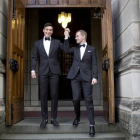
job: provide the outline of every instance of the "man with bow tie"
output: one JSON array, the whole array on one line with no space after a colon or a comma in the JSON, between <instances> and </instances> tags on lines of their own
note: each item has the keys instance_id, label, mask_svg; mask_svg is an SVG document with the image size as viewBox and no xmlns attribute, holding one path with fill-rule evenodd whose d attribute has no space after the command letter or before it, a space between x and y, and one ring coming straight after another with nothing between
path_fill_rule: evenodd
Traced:
<instances>
[{"instance_id":1,"label":"man with bow tie","mask_svg":"<svg viewBox=\"0 0 140 140\"><path fill-rule=\"evenodd\" d=\"M35 71L38 58L39 58L39 81L40 91L41 107L42 121L40 125L40 128L45 128L47 123L48 123L48 108L47 104L48 90L50 84L51 103L51 124L53 124L55 126L59 126L59 124L57 121L57 115L58 97L59 78L59 76L61 73L60 65L58 59L58 54L59 50L64 50L64 46L63 45L59 40L55 39L54 40L51 36L53 32L53 25L50 23L46 23L44 26L43 31L44 35L43 39L39 40L40 41L35 42L32 56L31 67L31 76L32 78L36 78L36 76ZM65 38L68 38L68 36L65 36Z\"/></svg>"},{"instance_id":2,"label":"man with bow tie","mask_svg":"<svg viewBox=\"0 0 140 140\"><path fill-rule=\"evenodd\" d=\"M74 55L73 62L67 77L69 79L71 79L71 83L73 95L73 102L75 114L76 116L74 120L73 125L74 127L78 126L78 122L80 121L80 106L81 90L83 90L84 97L87 110L88 117L90 124L90 129L89 133L92 138L95 134L95 130L94 127L95 123L94 118L94 109L92 95L92 85L96 84L97 83L98 75L97 60L96 55L96 51L94 47L90 45L88 45L86 41L87 37L87 33L83 30L80 30L76 32L76 38L75 36L76 42L80 45L70 48L69 47L69 43L68 39L64 41L66 51L67 53L72 54ZM66 27L65 32L69 33L71 31L67 28Z\"/></svg>"}]
</instances>

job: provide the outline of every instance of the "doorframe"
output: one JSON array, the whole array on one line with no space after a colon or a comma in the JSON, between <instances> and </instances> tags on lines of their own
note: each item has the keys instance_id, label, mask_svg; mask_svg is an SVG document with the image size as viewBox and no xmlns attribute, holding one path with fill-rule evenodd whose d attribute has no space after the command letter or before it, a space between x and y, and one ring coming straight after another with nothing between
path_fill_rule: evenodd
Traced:
<instances>
[{"instance_id":1,"label":"doorframe","mask_svg":"<svg viewBox=\"0 0 140 140\"><path fill-rule=\"evenodd\" d=\"M104 14L104 10L108 7L106 7L106 1L107 1L107 3L111 3L111 0L100 0L98 0L104 2L99 4L94 4L88 5L90 4L86 5L88 4L77 5L79 4L75 5L56 5L58 4L54 5L53 4L51 5L39 5L38 0L36 0L36 1L35 5L28 5L27 0L25 0L27 1L21 0L25 2L24 3L25 8L61 8L59 7L64 8L73 8L71 7L76 8L91 8L100 7L102 10L102 14ZM10 47L11 41L12 39L11 38L13 37L9 36L9 38L7 40L8 44L7 45L8 47L6 48ZM8 31L11 31L12 33L12 24L8 23ZM112 21L111 23L111 17L109 17L108 23L111 28ZM9 12L8 17L10 20L12 16L12 12ZM11 58L9 57L13 54L9 51L8 50L7 48L7 52L9 56L8 58ZM11 93L11 91L9 90L7 90L6 95L10 95ZM113 119L109 120L109 123L114 123L114 121L116 120ZM112 46L112 41L108 38L109 44L110 45ZM111 106L112 105L111 107L114 108L114 102L110 102ZM6 110L9 110L9 106L7 105L6 106ZM110 36L111 38L112 33L111 35L111 31L108 35L109 38ZM6 104L10 104L9 103L9 100L6 100ZM11 77L7 77L7 81L11 79ZM113 80L114 80L112 76L112 74L110 78ZM8 119L6 120L9 122L10 122L12 121ZM10 11L12 11L11 7L9 6ZM7 67L9 64L7 60L7 62ZM10 0L9 2L11 3L8 5L12 4ZM111 66L113 66L113 63L111 63ZM11 87L8 87L8 89L11 89ZM7 73L8 71L8 66L7 68ZM11 73L11 71L8 72ZM111 10L110 8L109 10ZM112 49L114 48L110 48ZM7 116L5 117L7 118ZM110 115L109 117L111 117ZM113 36L112 37L113 39ZM114 98L113 99L114 101ZM114 115L113 116L114 118Z\"/></svg>"}]
</instances>

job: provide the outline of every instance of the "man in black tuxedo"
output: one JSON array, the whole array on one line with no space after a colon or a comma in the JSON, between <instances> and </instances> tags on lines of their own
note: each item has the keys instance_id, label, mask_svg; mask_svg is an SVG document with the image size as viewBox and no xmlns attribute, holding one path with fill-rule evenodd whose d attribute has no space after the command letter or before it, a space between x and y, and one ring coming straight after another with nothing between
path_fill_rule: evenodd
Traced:
<instances>
[{"instance_id":1,"label":"man in black tuxedo","mask_svg":"<svg viewBox=\"0 0 140 140\"><path fill-rule=\"evenodd\" d=\"M38 58L39 58L39 79L40 93L41 105L42 121L40 125L40 128L45 128L47 123L48 123L48 108L47 104L48 90L49 87L48 87L50 84L51 103L51 124L53 124L55 126L59 126L59 124L56 119L57 119L57 115L58 97L58 93L59 79L59 75L61 72L60 65L58 61L58 54L59 50L64 50L64 47L62 43L58 40L52 38L51 36L53 32L53 27L51 23L46 23L44 26L43 33L44 31L44 35L43 39L39 40L40 41L35 42L32 56L31 67L31 76L32 78L36 78L35 70Z\"/></svg>"},{"instance_id":2,"label":"man in black tuxedo","mask_svg":"<svg viewBox=\"0 0 140 140\"><path fill-rule=\"evenodd\" d=\"M71 67L67 77L69 79L71 79L71 83L73 95L73 101L75 113L76 117L73 123L73 126L77 126L79 121L80 121L80 106L81 90L83 90L84 95L85 103L87 110L88 117L90 124L90 129L89 133L92 138L95 134L95 133L94 124L95 126L94 117L94 109L92 95L92 85L97 83L98 75L97 63L96 52L95 48L92 46L88 45L86 41L87 37L87 33L83 30L80 30L76 32L76 38L75 36L76 42L80 45L70 48L69 47L69 43L68 39L64 41L66 52L74 55L72 67ZM70 33L70 30L68 28L64 30Z\"/></svg>"}]
</instances>

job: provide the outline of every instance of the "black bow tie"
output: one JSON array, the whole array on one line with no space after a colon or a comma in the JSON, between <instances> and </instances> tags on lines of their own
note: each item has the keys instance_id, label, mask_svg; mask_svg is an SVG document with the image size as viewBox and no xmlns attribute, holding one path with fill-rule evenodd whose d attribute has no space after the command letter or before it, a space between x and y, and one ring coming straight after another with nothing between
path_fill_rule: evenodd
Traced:
<instances>
[{"instance_id":1,"label":"black bow tie","mask_svg":"<svg viewBox=\"0 0 140 140\"><path fill-rule=\"evenodd\" d=\"M85 47L85 44L81 44L83 45L79 45L79 47Z\"/></svg>"},{"instance_id":2,"label":"black bow tie","mask_svg":"<svg viewBox=\"0 0 140 140\"><path fill-rule=\"evenodd\" d=\"M50 38L45 38L45 42L46 40L50 41Z\"/></svg>"}]
</instances>

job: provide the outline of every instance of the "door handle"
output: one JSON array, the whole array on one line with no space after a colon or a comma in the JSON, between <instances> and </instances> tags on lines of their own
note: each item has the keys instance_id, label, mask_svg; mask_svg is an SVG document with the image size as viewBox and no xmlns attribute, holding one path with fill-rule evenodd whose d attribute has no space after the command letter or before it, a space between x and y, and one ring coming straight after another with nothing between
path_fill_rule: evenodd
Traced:
<instances>
[{"instance_id":1,"label":"door handle","mask_svg":"<svg viewBox=\"0 0 140 140\"><path fill-rule=\"evenodd\" d=\"M19 70L19 66L18 61L14 60L15 59L10 59L9 63L10 65L10 69L14 72L18 71Z\"/></svg>"},{"instance_id":2,"label":"door handle","mask_svg":"<svg viewBox=\"0 0 140 140\"><path fill-rule=\"evenodd\" d=\"M102 70L107 71L108 71L108 70L110 67L109 59L104 60L104 63L102 65Z\"/></svg>"}]
</instances>

